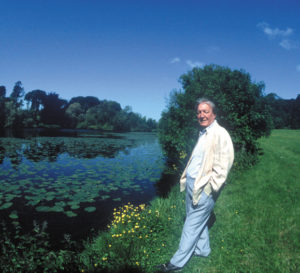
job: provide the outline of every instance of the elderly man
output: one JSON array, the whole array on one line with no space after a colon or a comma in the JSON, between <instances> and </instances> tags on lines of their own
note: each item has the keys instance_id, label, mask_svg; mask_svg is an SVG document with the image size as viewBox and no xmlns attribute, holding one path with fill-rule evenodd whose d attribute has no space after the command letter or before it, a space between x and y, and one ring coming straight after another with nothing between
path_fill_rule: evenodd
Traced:
<instances>
[{"instance_id":1,"label":"elderly man","mask_svg":"<svg viewBox=\"0 0 300 273\"><path fill-rule=\"evenodd\" d=\"M211 252L209 240L209 234L207 224L215 203L216 198L225 182L234 159L234 153L232 141L227 131L217 123L214 103L206 99L201 99L197 101L197 118L200 125L200 129L199 138L180 180L180 191L186 190L186 219L183 228L179 248L172 258L168 263L160 265L159 269L164 272L174 271L180 271L183 267L193 255L207 257Z\"/></svg>"}]
</instances>

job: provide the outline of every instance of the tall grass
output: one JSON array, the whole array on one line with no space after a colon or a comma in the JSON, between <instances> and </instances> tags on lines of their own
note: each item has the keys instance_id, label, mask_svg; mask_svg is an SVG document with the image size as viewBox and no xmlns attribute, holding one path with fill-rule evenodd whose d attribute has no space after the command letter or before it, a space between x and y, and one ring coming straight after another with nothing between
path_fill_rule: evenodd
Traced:
<instances>
[{"instance_id":1,"label":"tall grass","mask_svg":"<svg viewBox=\"0 0 300 273\"><path fill-rule=\"evenodd\" d=\"M275 130L270 137L261 139L261 146L263 150L259 163L250 169L239 173L234 171L228 184L224 189L216 204L215 210L216 220L210 231L212 254L207 258L193 257L185 267L183 272L231 272L300 272L300 131L282 130ZM168 261L177 249L185 214L184 193L179 193L179 187L175 186L166 199L157 198L147 207L143 205L136 207L129 204L115 210L112 225L91 242L87 243L85 250L80 254L81 264L80 272L156 272L155 265Z\"/></svg>"}]
</instances>

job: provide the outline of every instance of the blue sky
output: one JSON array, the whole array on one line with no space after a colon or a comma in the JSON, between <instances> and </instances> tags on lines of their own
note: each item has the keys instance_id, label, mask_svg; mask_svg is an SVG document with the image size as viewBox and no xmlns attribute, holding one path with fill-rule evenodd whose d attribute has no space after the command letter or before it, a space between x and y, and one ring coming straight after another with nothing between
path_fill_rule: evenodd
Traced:
<instances>
[{"instance_id":1,"label":"blue sky","mask_svg":"<svg viewBox=\"0 0 300 273\"><path fill-rule=\"evenodd\" d=\"M165 108L169 93L174 89L180 89L179 77L194 67L212 63L235 69L243 69L251 75L253 81L266 83L265 94L273 92L285 99L295 98L300 91L300 0L253 0L249 1L225 0L196 0L106 0L0 0L0 85L5 85L9 96L16 81L21 81L26 92L38 89L59 94L61 98L68 100L75 96L95 96L100 99L115 100L123 107L130 105L133 111L149 118L159 119L161 113Z\"/></svg>"}]
</instances>

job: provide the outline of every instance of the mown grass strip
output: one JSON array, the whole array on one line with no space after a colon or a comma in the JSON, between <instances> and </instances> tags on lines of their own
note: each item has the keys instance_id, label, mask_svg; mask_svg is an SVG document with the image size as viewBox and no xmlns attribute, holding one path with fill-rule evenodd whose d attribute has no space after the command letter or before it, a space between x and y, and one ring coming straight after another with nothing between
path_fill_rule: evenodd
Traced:
<instances>
[{"instance_id":1,"label":"mown grass strip","mask_svg":"<svg viewBox=\"0 0 300 273\"><path fill-rule=\"evenodd\" d=\"M215 207L216 221L210 231L212 252L208 259L193 257L182 272L223 272L300 272L300 158L300 131L282 130L274 130L271 137L260 139L263 153L258 164L250 169L239 173L234 173L230 182L223 191ZM115 210L113 222L108 231L100 234L93 242L86 244L86 250L80 254L83 265L80 270L86 272L149 272L155 272L155 265L168 261L177 249L185 214L184 207L184 193L179 193L178 186L174 186L167 199L156 198L147 208L143 205L136 207L129 204Z\"/></svg>"}]
</instances>

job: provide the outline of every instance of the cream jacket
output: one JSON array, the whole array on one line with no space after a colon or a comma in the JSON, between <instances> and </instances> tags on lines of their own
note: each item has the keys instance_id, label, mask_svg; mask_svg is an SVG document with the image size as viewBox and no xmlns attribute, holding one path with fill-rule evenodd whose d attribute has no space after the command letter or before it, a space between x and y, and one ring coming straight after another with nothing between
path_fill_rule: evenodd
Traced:
<instances>
[{"instance_id":1,"label":"cream jacket","mask_svg":"<svg viewBox=\"0 0 300 273\"><path fill-rule=\"evenodd\" d=\"M204 190L207 195L209 195L213 192L217 193L225 182L228 174L233 163L234 157L234 151L232 142L230 136L225 128L221 127L215 120L215 124L209 128L207 128L206 135L206 141L203 160L202 164L199 168L198 174L195 179L193 193L193 204L196 205L198 204L202 190ZM183 173L180 179L180 191L184 191L186 187L186 176L187 168L191 161L191 156Z\"/></svg>"}]
</instances>

